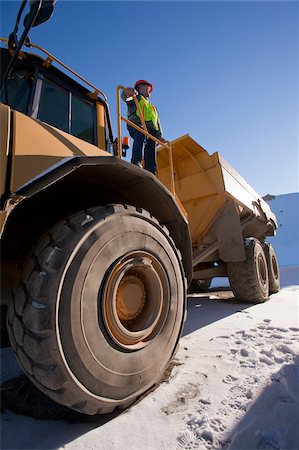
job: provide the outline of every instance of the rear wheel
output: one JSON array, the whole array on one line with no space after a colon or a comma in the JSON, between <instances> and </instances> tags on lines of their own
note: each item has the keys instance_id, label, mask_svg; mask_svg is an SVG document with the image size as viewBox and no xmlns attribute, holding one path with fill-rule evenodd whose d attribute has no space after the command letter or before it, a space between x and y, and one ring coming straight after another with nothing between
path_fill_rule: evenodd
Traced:
<instances>
[{"instance_id":1,"label":"rear wheel","mask_svg":"<svg viewBox=\"0 0 299 450\"><path fill-rule=\"evenodd\" d=\"M269 281L266 257L261 243L256 238L249 238L245 240L245 245L246 261L232 262L227 263L227 270L230 282L231 288L236 298L244 301L255 302L263 302L269 298Z\"/></svg>"},{"instance_id":2,"label":"rear wheel","mask_svg":"<svg viewBox=\"0 0 299 450\"><path fill-rule=\"evenodd\" d=\"M87 414L105 413L113 411L117 407L124 408L152 386L160 381L175 351L182 329L185 310L185 281L180 256L166 229L145 211L118 205L90 209L86 212L80 212L61 222L40 239L34 252L24 268L23 277L14 295L14 303L9 312L8 322L11 341L20 363L33 382L52 399L66 406Z\"/></svg>"},{"instance_id":3,"label":"rear wheel","mask_svg":"<svg viewBox=\"0 0 299 450\"><path fill-rule=\"evenodd\" d=\"M190 293L200 293L207 292L211 284L212 280L213 279L201 280L193 279L195 280L192 280L189 286L188 291Z\"/></svg>"},{"instance_id":4,"label":"rear wheel","mask_svg":"<svg viewBox=\"0 0 299 450\"><path fill-rule=\"evenodd\" d=\"M280 289L280 274L278 261L276 253L273 247L270 243L266 243L264 247L268 268L269 284L269 293L272 294L278 292Z\"/></svg>"}]
</instances>

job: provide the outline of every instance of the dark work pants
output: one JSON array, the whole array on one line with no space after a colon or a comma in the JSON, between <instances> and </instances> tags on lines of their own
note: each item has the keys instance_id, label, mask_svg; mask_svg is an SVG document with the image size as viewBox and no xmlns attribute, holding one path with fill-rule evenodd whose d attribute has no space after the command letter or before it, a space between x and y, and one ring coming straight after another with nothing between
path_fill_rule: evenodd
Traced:
<instances>
[{"instance_id":1,"label":"dark work pants","mask_svg":"<svg viewBox=\"0 0 299 450\"><path fill-rule=\"evenodd\" d=\"M136 165L141 163L142 159L143 151L143 145L144 147L144 168L156 175L156 142L144 135L133 127L128 124L128 130L130 135L133 139L133 145L131 163Z\"/></svg>"}]
</instances>

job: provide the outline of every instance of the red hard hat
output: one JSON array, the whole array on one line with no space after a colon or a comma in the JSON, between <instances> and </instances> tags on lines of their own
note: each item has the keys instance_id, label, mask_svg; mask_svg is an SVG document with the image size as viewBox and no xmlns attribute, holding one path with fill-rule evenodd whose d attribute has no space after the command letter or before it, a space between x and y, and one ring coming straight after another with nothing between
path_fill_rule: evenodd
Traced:
<instances>
[{"instance_id":1,"label":"red hard hat","mask_svg":"<svg viewBox=\"0 0 299 450\"><path fill-rule=\"evenodd\" d=\"M153 85L149 82L145 80L142 79L137 81L136 82L134 86L135 90L136 89L138 85L143 84L147 84L150 88L150 92L154 91L153 90Z\"/></svg>"}]
</instances>

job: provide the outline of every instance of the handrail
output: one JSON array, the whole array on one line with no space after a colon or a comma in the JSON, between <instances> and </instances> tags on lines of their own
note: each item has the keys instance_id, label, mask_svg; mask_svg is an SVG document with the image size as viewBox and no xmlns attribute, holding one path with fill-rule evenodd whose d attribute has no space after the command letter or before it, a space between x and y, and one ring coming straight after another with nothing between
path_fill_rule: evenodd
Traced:
<instances>
[{"instance_id":1,"label":"handrail","mask_svg":"<svg viewBox=\"0 0 299 450\"><path fill-rule=\"evenodd\" d=\"M143 128L142 128L126 118L121 115L121 110L120 91L122 90L126 92L126 88L120 84L117 88L117 112L118 134L118 138L117 153L119 158L121 158L122 150L121 127L121 120L130 125L143 134L153 140L158 144L164 147L168 148L169 159L170 177L170 190L173 195L176 196L175 191L173 161L171 143L168 141L164 143L149 133L148 133L147 129L141 109L138 101L136 95L132 96L134 100L140 116L141 121Z\"/></svg>"},{"instance_id":2,"label":"handrail","mask_svg":"<svg viewBox=\"0 0 299 450\"><path fill-rule=\"evenodd\" d=\"M94 90L94 92L90 94L90 98L96 99L100 93L106 102L107 102L107 97L103 92L80 75L74 71L68 66L53 55L43 48L35 44L31 43L29 44L24 44L29 48L34 48L44 53L48 56L47 59L45 59L43 64L47 67L49 67L53 60L59 64L64 68L81 80ZM0 37L0 41L4 42L8 45L8 39Z\"/></svg>"}]
</instances>

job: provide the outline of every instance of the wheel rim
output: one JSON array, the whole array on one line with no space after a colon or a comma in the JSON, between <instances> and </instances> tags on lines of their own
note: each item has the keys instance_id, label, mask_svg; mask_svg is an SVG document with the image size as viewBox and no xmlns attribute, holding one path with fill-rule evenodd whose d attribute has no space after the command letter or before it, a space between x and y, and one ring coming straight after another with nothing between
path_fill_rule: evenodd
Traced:
<instances>
[{"instance_id":1,"label":"wheel rim","mask_svg":"<svg viewBox=\"0 0 299 450\"><path fill-rule=\"evenodd\" d=\"M258 265L257 263L259 278L261 282L263 287L265 287L267 284L268 280L267 271L267 267L264 259L262 254L259 254L258 257Z\"/></svg>"},{"instance_id":2,"label":"wheel rim","mask_svg":"<svg viewBox=\"0 0 299 450\"><path fill-rule=\"evenodd\" d=\"M121 347L130 350L135 350L144 347L150 343L162 329L166 319L170 302L168 279L164 269L158 259L146 252L133 252L121 259L111 268L104 287L102 301L99 308L102 315L107 332L114 342Z\"/></svg>"}]
</instances>

